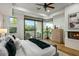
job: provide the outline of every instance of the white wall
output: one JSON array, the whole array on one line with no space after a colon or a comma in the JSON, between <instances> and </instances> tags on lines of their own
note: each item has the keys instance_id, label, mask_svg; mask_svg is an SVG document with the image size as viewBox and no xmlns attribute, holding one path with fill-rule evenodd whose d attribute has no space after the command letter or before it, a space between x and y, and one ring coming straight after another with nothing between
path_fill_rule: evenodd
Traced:
<instances>
[{"instance_id":1,"label":"white wall","mask_svg":"<svg viewBox=\"0 0 79 59\"><path fill-rule=\"evenodd\" d=\"M16 28L17 26L17 33L13 33L15 35L17 35L15 36L21 39L24 39L24 16L22 15L16 15L17 21ZM9 16L4 16L4 28L10 29L8 28L12 27L11 26L9 19ZM9 34L11 34L11 33L9 33L9 30L8 31L8 35Z\"/></svg>"},{"instance_id":2,"label":"white wall","mask_svg":"<svg viewBox=\"0 0 79 59\"><path fill-rule=\"evenodd\" d=\"M79 50L79 40L69 39L68 36L67 32L70 31L79 31L79 29L73 29L75 30L71 29L73 30L69 29L68 28L68 15L72 13L79 12L79 4L73 4L73 5L66 7L64 11L64 14L55 15L53 18L53 22L55 26L56 25L65 30L64 31L65 39L64 37L65 46L73 49Z\"/></svg>"},{"instance_id":3,"label":"white wall","mask_svg":"<svg viewBox=\"0 0 79 59\"><path fill-rule=\"evenodd\" d=\"M66 26L65 21L65 17L64 13L57 15L53 17L53 24L57 26L58 28L63 29L63 42L65 38L65 24Z\"/></svg>"},{"instance_id":4,"label":"white wall","mask_svg":"<svg viewBox=\"0 0 79 59\"><path fill-rule=\"evenodd\" d=\"M58 15L53 17L53 24L59 27L60 28L64 29L65 28L64 24L65 25L64 23L65 19L65 15L64 14L60 14Z\"/></svg>"},{"instance_id":5,"label":"white wall","mask_svg":"<svg viewBox=\"0 0 79 59\"><path fill-rule=\"evenodd\" d=\"M65 28L65 46L78 50L79 50L79 40L69 39L68 39L67 35L68 37L67 32L68 31L70 31L68 30L73 31L79 31L79 29L73 29L75 30L71 29L73 30L69 29L68 28L68 15L72 13L79 12L79 4L74 4L66 8L65 9L65 25L66 23Z\"/></svg>"},{"instance_id":6,"label":"white wall","mask_svg":"<svg viewBox=\"0 0 79 59\"><path fill-rule=\"evenodd\" d=\"M10 25L9 16L11 16L12 15L12 4L11 3L2 3L2 4L0 4L0 13L1 15L0 15L0 24L2 25L0 27L3 27L9 29L10 26L11 24ZM17 21L17 33L14 34L21 39L24 39L24 16L16 13L17 14L16 16L18 21ZM10 34L8 30L8 34ZM2 26L3 24L4 26ZM2 18L2 17L4 17ZM3 18L4 18L4 19Z\"/></svg>"},{"instance_id":7,"label":"white wall","mask_svg":"<svg viewBox=\"0 0 79 59\"><path fill-rule=\"evenodd\" d=\"M17 18L18 18L17 21L18 19L17 30L17 35L20 39L24 39L24 16L22 15L18 15Z\"/></svg>"},{"instance_id":8,"label":"white wall","mask_svg":"<svg viewBox=\"0 0 79 59\"><path fill-rule=\"evenodd\" d=\"M0 28L3 28L3 16L4 15L0 14Z\"/></svg>"}]
</instances>

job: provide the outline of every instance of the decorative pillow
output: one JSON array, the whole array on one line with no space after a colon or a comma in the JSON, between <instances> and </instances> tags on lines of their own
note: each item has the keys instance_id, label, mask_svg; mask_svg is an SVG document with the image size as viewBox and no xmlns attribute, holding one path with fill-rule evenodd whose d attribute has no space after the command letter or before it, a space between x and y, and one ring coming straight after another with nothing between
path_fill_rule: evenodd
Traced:
<instances>
[{"instance_id":1,"label":"decorative pillow","mask_svg":"<svg viewBox=\"0 0 79 59\"><path fill-rule=\"evenodd\" d=\"M5 47L1 44L0 45L0 56L8 56L8 53Z\"/></svg>"},{"instance_id":2,"label":"decorative pillow","mask_svg":"<svg viewBox=\"0 0 79 59\"><path fill-rule=\"evenodd\" d=\"M13 38L16 39L15 35L12 35Z\"/></svg>"},{"instance_id":3,"label":"decorative pillow","mask_svg":"<svg viewBox=\"0 0 79 59\"><path fill-rule=\"evenodd\" d=\"M5 48L7 49L9 56L15 56L16 54L16 47L12 39L11 39L6 43Z\"/></svg>"}]
</instances>

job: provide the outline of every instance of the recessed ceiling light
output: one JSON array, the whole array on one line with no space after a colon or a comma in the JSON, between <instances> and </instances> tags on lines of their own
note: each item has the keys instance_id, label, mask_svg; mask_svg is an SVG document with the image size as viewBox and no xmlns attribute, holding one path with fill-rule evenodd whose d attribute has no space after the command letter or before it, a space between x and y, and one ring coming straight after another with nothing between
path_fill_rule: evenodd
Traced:
<instances>
[{"instance_id":1,"label":"recessed ceiling light","mask_svg":"<svg viewBox=\"0 0 79 59\"><path fill-rule=\"evenodd\" d=\"M47 10L47 12L50 12L50 10Z\"/></svg>"},{"instance_id":2,"label":"recessed ceiling light","mask_svg":"<svg viewBox=\"0 0 79 59\"><path fill-rule=\"evenodd\" d=\"M39 14L39 15L44 16L44 17L48 15L40 13Z\"/></svg>"}]
</instances>

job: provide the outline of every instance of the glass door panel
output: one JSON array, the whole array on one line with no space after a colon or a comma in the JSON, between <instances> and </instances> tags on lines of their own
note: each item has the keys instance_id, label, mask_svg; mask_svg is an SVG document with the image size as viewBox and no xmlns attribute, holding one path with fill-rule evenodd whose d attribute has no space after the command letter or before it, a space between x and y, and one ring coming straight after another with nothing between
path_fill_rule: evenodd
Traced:
<instances>
[{"instance_id":1,"label":"glass door panel","mask_svg":"<svg viewBox=\"0 0 79 59\"><path fill-rule=\"evenodd\" d=\"M25 30L24 28L25 34L25 39L28 39L32 37L35 37L35 27L34 23L35 25L34 21L30 20L25 20Z\"/></svg>"},{"instance_id":2,"label":"glass door panel","mask_svg":"<svg viewBox=\"0 0 79 59\"><path fill-rule=\"evenodd\" d=\"M42 22L38 21L35 22L36 26L36 38L38 39L42 39Z\"/></svg>"},{"instance_id":3,"label":"glass door panel","mask_svg":"<svg viewBox=\"0 0 79 59\"><path fill-rule=\"evenodd\" d=\"M52 35L53 23L49 22L44 22L43 25L43 39L52 39Z\"/></svg>"}]
</instances>

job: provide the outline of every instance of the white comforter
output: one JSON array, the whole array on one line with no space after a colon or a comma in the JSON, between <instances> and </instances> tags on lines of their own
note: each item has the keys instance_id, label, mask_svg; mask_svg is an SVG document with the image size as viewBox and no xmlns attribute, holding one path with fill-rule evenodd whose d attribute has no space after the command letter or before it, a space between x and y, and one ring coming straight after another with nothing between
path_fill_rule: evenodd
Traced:
<instances>
[{"instance_id":1,"label":"white comforter","mask_svg":"<svg viewBox=\"0 0 79 59\"><path fill-rule=\"evenodd\" d=\"M51 45L50 47L43 49L39 48L36 44L33 43L28 40L21 40L19 41L21 45L19 49L17 49L16 57L17 56L50 56L55 55L56 51L56 48Z\"/></svg>"}]
</instances>

